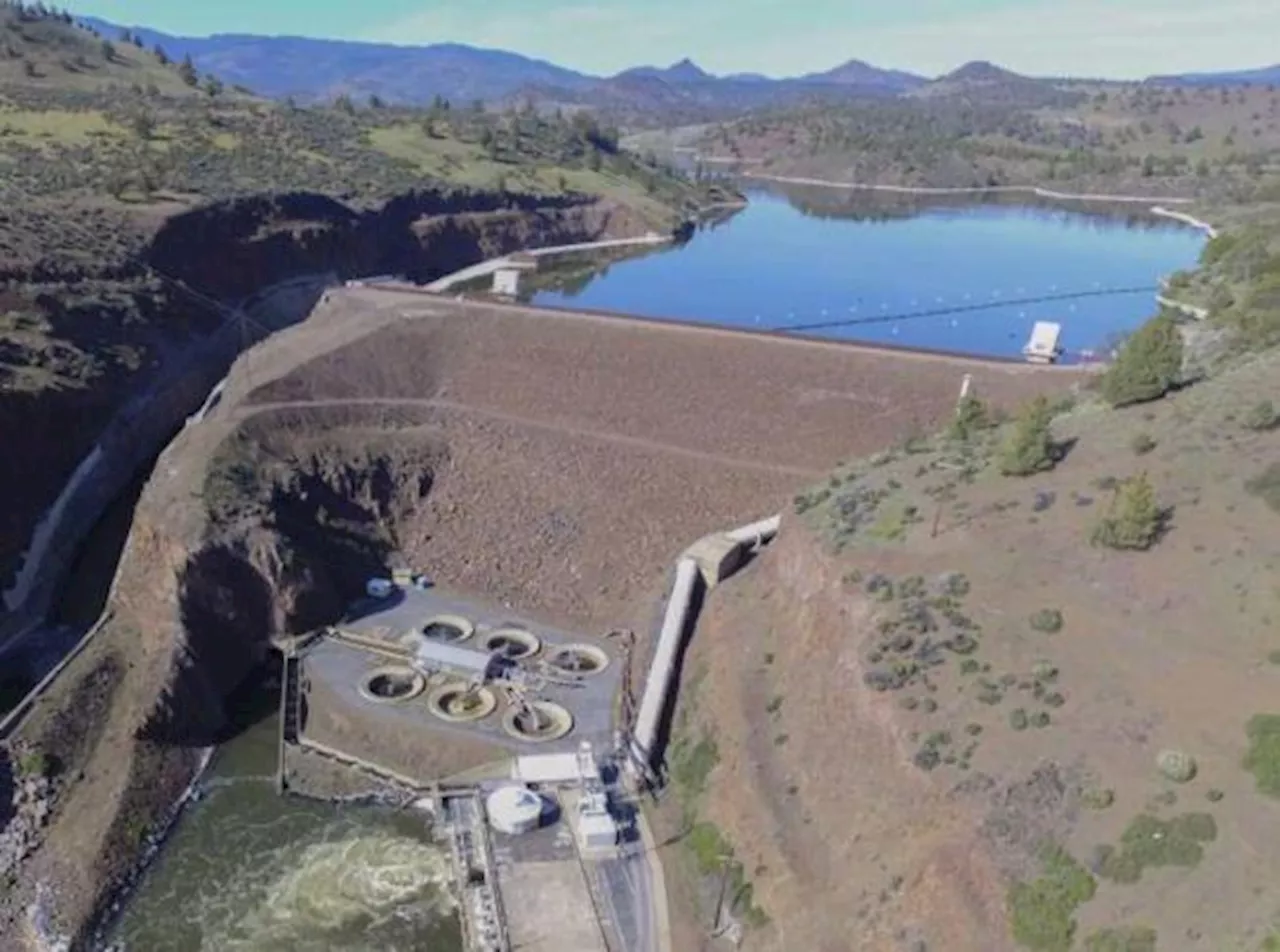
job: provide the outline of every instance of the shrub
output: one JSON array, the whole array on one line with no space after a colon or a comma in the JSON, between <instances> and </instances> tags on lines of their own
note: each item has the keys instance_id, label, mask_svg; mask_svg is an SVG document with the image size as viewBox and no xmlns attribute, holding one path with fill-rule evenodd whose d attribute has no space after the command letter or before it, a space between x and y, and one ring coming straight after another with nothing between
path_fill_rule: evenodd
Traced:
<instances>
[{"instance_id":1,"label":"shrub","mask_svg":"<svg viewBox=\"0 0 1280 952\"><path fill-rule=\"evenodd\" d=\"M989 428L992 424L986 405L974 395L967 395L958 403L955 415L948 429L948 438L958 441L968 441L980 432Z\"/></svg>"},{"instance_id":2,"label":"shrub","mask_svg":"<svg viewBox=\"0 0 1280 952\"><path fill-rule=\"evenodd\" d=\"M1156 441L1148 434L1144 432L1136 435L1131 442L1131 448L1135 455L1145 455L1153 451L1158 445Z\"/></svg>"},{"instance_id":3,"label":"shrub","mask_svg":"<svg viewBox=\"0 0 1280 952\"><path fill-rule=\"evenodd\" d=\"M1188 813L1166 821L1149 814L1142 814L1132 820L1121 836L1121 848L1103 847L1099 854L1099 875L1120 883L1136 883L1146 868L1175 866L1180 867L1195 867L1203 857L1203 844L1217 839L1217 827L1213 817L1206 813Z\"/></svg>"},{"instance_id":4,"label":"shrub","mask_svg":"<svg viewBox=\"0 0 1280 952\"><path fill-rule=\"evenodd\" d=\"M1106 928L1090 934L1085 941L1085 952L1156 952L1157 933L1154 929L1144 926L1124 926L1117 928Z\"/></svg>"},{"instance_id":5,"label":"shrub","mask_svg":"<svg viewBox=\"0 0 1280 952\"><path fill-rule=\"evenodd\" d=\"M1048 846L1041 853L1042 875L1033 881L1016 883L1010 889L1007 900L1010 920L1014 937L1018 944L1037 952L1069 952L1076 928L1074 913L1079 906L1093 898L1096 891L1096 882L1086 869L1060 847Z\"/></svg>"},{"instance_id":6,"label":"shrub","mask_svg":"<svg viewBox=\"0 0 1280 952\"><path fill-rule=\"evenodd\" d=\"M1157 502L1152 485L1144 472L1121 483L1106 515L1094 526L1091 536L1091 544L1116 549L1146 551L1157 542L1164 528L1167 515Z\"/></svg>"},{"instance_id":7,"label":"shrub","mask_svg":"<svg viewBox=\"0 0 1280 952\"><path fill-rule=\"evenodd\" d=\"M1030 625L1034 630L1046 633L1053 634L1063 630L1064 620L1061 610L1045 608L1034 613L1029 620Z\"/></svg>"},{"instance_id":8,"label":"shrub","mask_svg":"<svg viewBox=\"0 0 1280 952\"><path fill-rule=\"evenodd\" d=\"M1258 714L1250 720L1246 729L1250 746L1243 762L1243 767L1254 775L1258 791L1269 796L1280 798L1280 715Z\"/></svg>"},{"instance_id":9,"label":"shrub","mask_svg":"<svg viewBox=\"0 0 1280 952\"><path fill-rule=\"evenodd\" d=\"M1052 410L1045 396L1038 396L1022 408L1009 435L1000 451L999 466L1001 473L1008 476L1027 476L1053 468L1056 462L1055 449L1051 433Z\"/></svg>"},{"instance_id":10,"label":"shrub","mask_svg":"<svg viewBox=\"0 0 1280 952\"><path fill-rule=\"evenodd\" d=\"M1280 463L1272 463L1261 473L1246 482L1245 487L1248 493L1259 498L1274 511L1280 512Z\"/></svg>"},{"instance_id":11,"label":"shrub","mask_svg":"<svg viewBox=\"0 0 1280 952\"><path fill-rule=\"evenodd\" d=\"M1010 712L1009 719L1009 723L1011 728L1016 731L1021 731L1026 729L1029 725L1029 719L1025 710L1020 707Z\"/></svg>"},{"instance_id":12,"label":"shrub","mask_svg":"<svg viewBox=\"0 0 1280 952\"><path fill-rule=\"evenodd\" d=\"M1115 801L1115 791L1109 788L1089 787L1081 792L1081 802L1087 808L1095 810L1103 810L1109 808Z\"/></svg>"},{"instance_id":13,"label":"shrub","mask_svg":"<svg viewBox=\"0 0 1280 952\"><path fill-rule=\"evenodd\" d=\"M28 750L21 753L16 760L16 766L18 775L23 778L43 777L49 773L49 759L41 750Z\"/></svg>"},{"instance_id":14,"label":"shrub","mask_svg":"<svg viewBox=\"0 0 1280 952\"><path fill-rule=\"evenodd\" d=\"M1255 431L1269 431L1280 427L1280 415L1271 400L1263 400L1250 409L1243 420L1243 424L1247 429Z\"/></svg>"},{"instance_id":15,"label":"shrub","mask_svg":"<svg viewBox=\"0 0 1280 952\"><path fill-rule=\"evenodd\" d=\"M1163 750L1157 756L1157 765L1160 773L1170 780L1179 783L1185 783L1194 778L1197 772L1197 763L1191 755L1179 750Z\"/></svg>"},{"instance_id":16,"label":"shrub","mask_svg":"<svg viewBox=\"0 0 1280 952\"><path fill-rule=\"evenodd\" d=\"M1183 359L1183 344L1181 334L1172 316L1163 313L1139 328L1126 342L1111 365L1101 377L1100 386L1103 397L1112 405L1118 407L1159 399L1176 386L1180 379Z\"/></svg>"}]
</instances>

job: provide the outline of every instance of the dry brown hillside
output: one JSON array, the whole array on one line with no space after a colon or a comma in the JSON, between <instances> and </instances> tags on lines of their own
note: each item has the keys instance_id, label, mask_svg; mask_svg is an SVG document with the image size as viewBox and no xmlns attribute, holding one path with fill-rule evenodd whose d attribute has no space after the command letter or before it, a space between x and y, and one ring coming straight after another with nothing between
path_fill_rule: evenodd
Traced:
<instances>
[{"instance_id":1,"label":"dry brown hillside","mask_svg":"<svg viewBox=\"0 0 1280 952\"><path fill-rule=\"evenodd\" d=\"M1260 950L1280 921L1280 431L1275 407L1280 355L1273 352L1161 402L1116 411L1087 402L1054 418L1052 434L1061 462L1027 477L1000 475L1005 430L912 442L843 470L798 498L775 543L742 575L713 592L685 667L671 764L676 796L663 805L684 949L704 948L717 900L719 858L731 849L737 912L754 950L993 952L1000 950ZM1117 550L1090 540L1102 520L1123 517L1126 480L1147 475L1165 522L1150 549Z\"/></svg>"}]
</instances>

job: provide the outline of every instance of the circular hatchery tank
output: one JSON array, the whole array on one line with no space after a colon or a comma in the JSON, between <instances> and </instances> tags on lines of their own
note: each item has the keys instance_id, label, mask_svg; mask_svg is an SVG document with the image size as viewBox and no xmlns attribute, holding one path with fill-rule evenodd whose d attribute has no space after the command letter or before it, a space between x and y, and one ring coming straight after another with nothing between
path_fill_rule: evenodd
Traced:
<instances>
[{"instance_id":1,"label":"circular hatchery tank","mask_svg":"<svg viewBox=\"0 0 1280 952\"><path fill-rule=\"evenodd\" d=\"M475 628L474 624L466 618L455 615L439 615L430 619L422 625L421 634L425 639L448 643L456 643L465 641L473 636Z\"/></svg>"},{"instance_id":2,"label":"circular hatchery tank","mask_svg":"<svg viewBox=\"0 0 1280 952\"><path fill-rule=\"evenodd\" d=\"M497 700L492 691L485 687L471 685L460 681L443 685L432 691L428 698L427 705L432 714L444 720L452 722L471 722L480 720L490 715L497 708Z\"/></svg>"},{"instance_id":3,"label":"circular hatchery tank","mask_svg":"<svg viewBox=\"0 0 1280 952\"><path fill-rule=\"evenodd\" d=\"M573 718L569 711L560 705L551 702L538 700L522 705L509 708L503 716L503 728L511 736L520 740L530 742L545 742L559 739L568 734L573 728Z\"/></svg>"},{"instance_id":4,"label":"circular hatchery tank","mask_svg":"<svg viewBox=\"0 0 1280 952\"><path fill-rule=\"evenodd\" d=\"M542 648L541 640L527 630L513 627L507 627L495 630L481 637L481 644L484 650L491 653L497 653L510 660L522 660L536 655Z\"/></svg>"},{"instance_id":5,"label":"circular hatchery tank","mask_svg":"<svg viewBox=\"0 0 1280 952\"><path fill-rule=\"evenodd\" d=\"M413 669L406 667L383 667L370 672L361 681L359 691L365 698L380 702L397 702L409 700L421 694L426 684L425 678Z\"/></svg>"},{"instance_id":6,"label":"circular hatchery tank","mask_svg":"<svg viewBox=\"0 0 1280 952\"><path fill-rule=\"evenodd\" d=\"M547 665L561 672L577 676L589 676L601 673L609 664L608 655L601 649L593 645L579 644L556 647L547 658Z\"/></svg>"}]
</instances>

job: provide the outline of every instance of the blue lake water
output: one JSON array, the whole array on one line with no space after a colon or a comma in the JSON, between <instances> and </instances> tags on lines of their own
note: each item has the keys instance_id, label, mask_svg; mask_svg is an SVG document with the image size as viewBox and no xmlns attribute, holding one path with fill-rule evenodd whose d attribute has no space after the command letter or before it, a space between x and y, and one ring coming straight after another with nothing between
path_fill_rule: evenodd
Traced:
<instances>
[{"instance_id":1,"label":"blue lake water","mask_svg":"<svg viewBox=\"0 0 1280 952\"><path fill-rule=\"evenodd\" d=\"M570 290L541 290L532 297L539 305L620 311L648 317L678 319L764 330L795 329L811 335L1002 356L1019 356L1036 320L1059 322L1067 360L1102 348L1155 313L1154 291L1161 277L1195 264L1205 239L1200 231L1130 209L1123 212L973 201L934 206L919 199L871 199L838 190L803 189L801 193L751 192L749 206L722 223L700 229L686 245L612 264L604 273Z\"/></svg>"}]
</instances>

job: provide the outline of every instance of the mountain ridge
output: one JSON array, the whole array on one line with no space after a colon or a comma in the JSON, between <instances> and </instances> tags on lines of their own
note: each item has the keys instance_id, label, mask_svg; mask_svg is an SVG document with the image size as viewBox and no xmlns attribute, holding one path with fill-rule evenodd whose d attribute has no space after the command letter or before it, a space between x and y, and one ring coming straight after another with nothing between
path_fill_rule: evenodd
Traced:
<instances>
[{"instance_id":1,"label":"mountain ridge","mask_svg":"<svg viewBox=\"0 0 1280 952\"><path fill-rule=\"evenodd\" d=\"M607 76L592 74L516 52L449 42L422 45L231 32L199 36L175 35L144 26L129 26L90 16L77 16L76 21L111 38L127 30L149 47L161 46L171 58L190 57L200 70L269 97L323 102L339 95L374 97L390 103L421 105L439 97L455 101L498 101L521 98L591 107L596 100L616 100L619 91L638 81L661 81L668 89L640 85L646 99L659 106L667 101L698 101L701 118L714 118L731 111L788 104L807 97L909 95L921 90L945 91L956 85L1016 83L1025 88L1063 79L1023 75L982 59L969 62L942 76L931 77L905 70L880 67L854 57L829 69L779 78L752 71L716 76L687 56L665 67L640 64ZM1243 85L1280 83L1279 65L1238 71L1173 74L1150 77L1144 82L1169 85Z\"/></svg>"}]
</instances>

